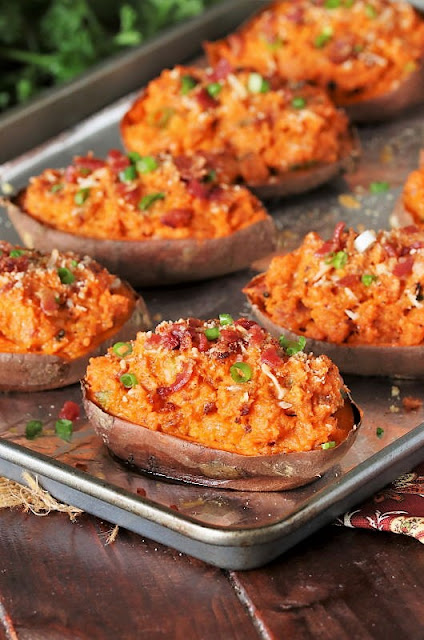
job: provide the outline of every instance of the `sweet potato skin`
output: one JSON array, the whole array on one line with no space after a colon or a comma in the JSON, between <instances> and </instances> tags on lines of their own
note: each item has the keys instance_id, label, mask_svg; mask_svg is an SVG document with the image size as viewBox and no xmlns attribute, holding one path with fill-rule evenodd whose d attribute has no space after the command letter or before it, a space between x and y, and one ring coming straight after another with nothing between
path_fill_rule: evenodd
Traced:
<instances>
[{"instance_id":1,"label":"sweet potato skin","mask_svg":"<svg viewBox=\"0 0 424 640\"><path fill-rule=\"evenodd\" d=\"M251 262L272 252L275 247L275 226L273 220L269 217L241 229L228 236L203 240L188 239L154 239L146 241L130 241L106 240L79 236L61 231L40 222L19 208L17 204L20 194L7 204L8 214L24 244L28 247L48 251L53 245L60 251L72 251L92 256L112 272L127 280L134 286L155 286L187 281L201 280L233 272L248 267Z\"/></svg>"},{"instance_id":2,"label":"sweet potato skin","mask_svg":"<svg viewBox=\"0 0 424 640\"><path fill-rule=\"evenodd\" d=\"M78 382L83 376L90 358L102 354L115 342L128 340L133 337L138 330L146 330L150 325L150 321L146 306L142 298L138 298L132 315L122 327L113 334L108 336L103 342L94 349L76 359L68 360L55 355L28 353L0 353L0 391L21 391L28 392L60 388Z\"/></svg>"},{"instance_id":3,"label":"sweet potato skin","mask_svg":"<svg viewBox=\"0 0 424 640\"><path fill-rule=\"evenodd\" d=\"M349 434L336 448L297 453L281 454L270 456L245 456L231 452L213 449L161 432L151 430L110 415L89 399L88 389L83 385L84 407L88 418L110 451L123 461L141 470L177 480L213 487L251 491L277 491L295 488L312 482L337 463L352 445L356 437L360 423L360 412L348 399L340 412L340 422Z\"/></svg>"}]
</instances>

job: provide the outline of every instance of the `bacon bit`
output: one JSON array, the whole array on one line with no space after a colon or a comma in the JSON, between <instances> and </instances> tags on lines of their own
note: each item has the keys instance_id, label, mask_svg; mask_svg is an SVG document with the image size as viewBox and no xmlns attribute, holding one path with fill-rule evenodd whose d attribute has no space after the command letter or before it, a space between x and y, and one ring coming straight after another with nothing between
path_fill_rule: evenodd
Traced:
<instances>
[{"instance_id":1,"label":"bacon bit","mask_svg":"<svg viewBox=\"0 0 424 640\"><path fill-rule=\"evenodd\" d=\"M154 333L146 339L145 344L146 347L152 347L154 348L160 346L162 342L162 336Z\"/></svg>"},{"instance_id":2,"label":"bacon bit","mask_svg":"<svg viewBox=\"0 0 424 640\"><path fill-rule=\"evenodd\" d=\"M160 220L163 225L173 228L178 228L188 226L193 216L193 210L188 208L176 208L172 209L161 216Z\"/></svg>"},{"instance_id":3,"label":"bacon bit","mask_svg":"<svg viewBox=\"0 0 424 640\"><path fill-rule=\"evenodd\" d=\"M210 185L202 183L195 179L191 179L187 185L187 191L194 197L201 199L211 200L215 200L219 199L223 191L221 187L214 185Z\"/></svg>"},{"instance_id":4,"label":"bacon bit","mask_svg":"<svg viewBox=\"0 0 424 640\"><path fill-rule=\"evenodd\" d=\"M281 365L282 361L280 356L277 351L276 347L270 347L264 351L261 355L261 362L264 363L272 368L275 368Z\"/></svg>"},{"instance_id":5,"label":"bacon bit","mask_svg":"<svg viewBox=\"0 0 424 640\"><path fill-rule=\"evenodd\" d=\"M412 243L411 243L408 248L409 250L413 250L420 249L424 247L424 242L422 241L417 241Z\"/></svg>"},{"instance_id":6,"label":"bacon bit","mask_svg":"<svg viewBox=\"0 0 424 640\"><path fill-rule=\"evenodd\" d=\"M77 181L78 176L78 172L75 166L71 165L65 169L64 176L64 178L67 183L76 183Z\"/></svg>"},{"instance_id":7,"label":"bacon bit","mask_svg":"<svg viewBox=\"0 0 424 640\"><path fill-rule=\"evenodd\" d=\"M383 246L383 247L390 258L391 257L397 257L399 256L399 252L397 247L390 243L385 243Z\"/></svg>"},{"instance_id":8,"label":"bacon bit","mask_svg":"<svg viewBox=\"0 0 424 640\"><path fill-rule=\"evenodd\" d=\"M205 170L207 171L212 169L216 171L217 175L217 182L232 183L240 176L240 172L238 163L235 157L228 152L215 153L211 152L202 152L202 156L205 158L206 164Z\"/></svg>"},{"instance_id":9,"label":"bacon bit","mask_svg":"<svg viewBox=\"0 0 424 640\"><path fill-rule=\"evenodd\" d=\"M114 149L110 149L107 155L107 162L111 168L114 173L118 173L127 167L131 164L129 159L120 150Z\"/></svg>"},{"instance_id":10,"label":"bacon bit","mask_svg":"<svg viewBox=\"0 0 424 640\"><path fill-rule=\"evenodd\" d=\"M205 88L201 88L196 94L196 98L200 106L205 109L217 107L218 103L208 92Z\"/></svg>"},{"instance_id":11,"label":"bacon bit","mask_svg":"<svg viewBox=\"0 0 424 640\"><path fill-rule=\"evenodd\" d=\"M142 191L140 185L132 188L126 183L117 183L115 186L116 190L126 203L133 206L133 207L137 207L141 199Z\"/></svg>"},{"instance_id":12,"label":"bacon bit","mask_svg":"<svg viewBox=\"0 0 424 640\"><path fill-rule=\"evenodd\" d=\"M225 79L232 70L232 67L228 60L222 57L215 66L213 70L209 75L210 80L214 82Z\"/></svg>"},{"instance_id":13,"label":"bacon bit","mask_svg":"<svg viewBox=\"0 0 424 640\"><path fill-rule=\"evenodd\" d=\"M350 287L355 285L359 283L359 276L357 275L351 274L345 276L337 281L335 285L345 287Z\"/></svg>"},{"instance_id":14,"label":"bacon bit","mask_svg":"<svg viewBox=\"0 0 424 640\"><path fill-rule=\"evenodd\" d=\"M242 337L239 332L234 330L235 329L222 329L220 333L223 345L224 344L229 345L233 344L238 343L242 340Z\"/></svg>"},{"instance_id":15,"label":"bacon bit","mask_svg":"<svg viewBox=\"0 0 424 640\"><path fill-rule=\"evenodd\" d=\"M23 255L15 258L5 255L0 257L0 272L5 272L9 273L14 272L25 272L29 265L29 260L27 256Z\"/></svg>"},{"instance_id":16,"label":"bacon bit","mask_svg":"<svg viewBox=\"0 0 424 640\"><path fill-rule=\"evenodd\" d=\"M405 277L411 273L413 268L414 260L413 256L408 256L403 260L399 260L397 264L393 270L393 275L400 278Z\"/></svg>"},{"instance_id":17,"label":"bacon bit","mask_svg":"<svg viewBox=\"0 0 424 640\"><path fill-rule=\"evenodd\" d=\"M409 396L405 396L402 400L402 404L405 411L413 411L417 410L423 405L423 401L420 399L415 397Z\"/></svg>"},{"instance_id":18,"label":"bacon bit","mask_svg":"<svg viewBox=\"0 0 424 640\"><path fill-rule=\"evenodd\" d=\"M302 24L304 20L304 9L300 6L293 6L291 9L286 12L286 18L290 21L296 24Z\"/></svg>"},{"instance_id":19,"label":"bacon bit","mask_svg":"<svg viewBox=\"0 0 424 640\"><path fill-rule=\"evenodd\" d=\"M241 416L245 416L249 414L250 412L250 406L247 404L243 404L240 409L240 414Z\"/></svg>"},{"instance_id":20,"label":"bacon bit","mask_svg":"<svg viewBox=\"0 0 424 640\"><path fill-rule=\"evenodd\" d=\"M200 153L190 157L182 155L178 156L174 159L174 163L179 172L182 179L188 181L194 179L201 180L205 175L207 170L205 157Z\"/></svg>"},{"instance_id":21,"label":"bacon bit","mask_svg":"<svg viewBox=\"0 0 424 640\"><path fill-rule=\"evenodd\" d=\"M193 368L191 363L186 365L182 372L177 375L175 380L172 384L168 386L158 387L156 391L158 395L162 398L164 398L171 394L176 392L182 389L189 381L193 372Z\"/></svg>"},{"instance_id":22,"label":"bacon bit","mask_svg":"<svg viewBox=\"0 0 424 640\"><path fill-rule=\"evenodd\" d=\"M72 401L65 401L63 406L59 413L59 419L64 419L69 420L73 422L80 417L80 408L78 404Z\"/></svg>"},{"instance_id":23,"label":"bacon bit","mask_svg":"<svg viewBox=\"0 0 424 640\"><path fill-rule=\"evenodd\" d=\"M145 497L147 494L146 490L143 488L139 487L136 489L136 493L141 496Z\"/></svg>"},{"instance_id":24,"label":"bacon bit","mask_svg":"<svg viewBox=\"0 0 424 640\"><path fill-rule=\"evenodd\" d=\"M46 288L42 288L38 294L40 301L40 305L41 309L45 315L50 316L55 314L58 310L60 306L56 298L56 294L50 289Z\"/></svg>"},{"instance_id":25,"label":"bacon bit","mask_svg":"<svg viewBox=\"0 0 424 640\"><path fill-rule=\"evenodd\" d=\"M206 415L208 415L217 411L217 407L215 402L208 402L204 404L203 409L203 413Z\"/></svg>"},{"instance_id":26,"label":"bacon bit","mask_svg":"<svg viewBox=\"0 0 424 640\"><path fill-rule=\"evenodd\" d=\"M238 318L240 319L236 320L234 324L237 326L240 326L247 330L249 330L253 327L258 325L256 322L247 318Z\"/></svg>"},{"instance_id":27,"label":"bacon bit","mask_svg":"<svg viewBox=\"0 0 424 640\"><path fill-rule=\"evenodd\" d=\"M418 233L420 230L417 226L413 225L409 225L402 228L401 231L407 233L407 234L411 234Z\"/></svg>"},{"instance_id":28,"label":"bacon bit","mask_svg":"<svg viewBox=\"0 0 424 640\"><path fill-rule=\"evenodd\" d=\"M93 156L76 156L74 159L74 164L78 169L82 168L85 169L89 169L93 171L100 168L102 168L107 165L104 160L97 158Z\"/></svg>"},{"instance_id":29,"label":"bacon bit","mask_svg":"<svg viewBox=\"0 0 424 640\"><path fill-rule=\"evenodd\" d=\"M336 224L333 235L330 241L326 241L315 253L316 256L323 256L331 252L340 250L342 247L342 234L346 225L342 220Z\"/></svg>"},{"instance_id":30,"label":"bacon bit","mask_svg":"<svg viewBox=\"0 0 424 640\"><path fill-rule=\"evenodd\" d=\"M354 51L355 40L353 35L348 34L342 38L334 39L330 44L327 49L327 54L329 59L335 64L342 64L348 60L353 55Z\"/></svg>"},{"instance_id":31,"label":"bacon bit","mask_svg":"<svg viewBox=\"0 0 424 640\"><path fill-rule=\"evenodd\" d=\"M255 325L249 330L250 338L249 342L251 346L258 346L258 347L264 342L265 338L265 333L264 331L259 325Z\"/></svg>"},{"instance_id":32,"label":"bacon bit","mask_svg":"<svg viewBox=\"0 0 424 640\"><path fill-rule=\"evenodd\" d=\"M199 351L200 352L204 352L208 351L211 346L211 343L204 334L205 333L200 333L196 335L198 336L198 342L197 347Z\"/></svg>"},{"instance_id":33,"label":"bacon bit","mask_svg":"<svg viewBox=\"0 0 424 640\"><path fill-rule=\"evenodd\" d=\"M330 240L324 243L315 253L316 257L321 257L326 255L332 251L333 245L332 241Z\"/></svg>"}]
</instances>

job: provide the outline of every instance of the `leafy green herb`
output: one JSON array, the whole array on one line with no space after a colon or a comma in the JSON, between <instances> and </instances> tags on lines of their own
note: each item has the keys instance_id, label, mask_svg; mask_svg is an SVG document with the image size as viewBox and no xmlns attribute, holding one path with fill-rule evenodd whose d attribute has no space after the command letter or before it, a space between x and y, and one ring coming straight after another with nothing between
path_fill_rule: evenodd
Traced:
<instances>
[{"instance_id":1,"label":"leafy green herb","mask_svg":"<svg viewBox=\"0 0 424 640\"><path fill-rule=\"evenodd\" d=\"M86 187L87 188L82 188L76 192L75 196L74 197L74 202L79 206L83 205L89 196L90 192L90 189Z\"/></svg>"},{"instance_id":2,"label":"leafy green herb","mask_svg":"<svg viewBox=\"0 0 424 640\"><path fill-rule=\"evenodd\" d=\"M218 82L215 82L211 83L206 86L206 90L211 97L215 99L218 96L222 89L222 84Z\"/></svg>"},{"instance_id":3,"label":"leafy green herb","mask_svg":"<svg viewBox=\"0 0 424 640\"><path fill-rule=\"evenodd\" d=\"M375 181L370 184L370 192L373 194L378 194L387 192L390 188L390 184L386 181Z\"/></svg>"},{"instance_id":4,"label":"leafy green herb","mask_svg":"<svg viewBox=\"0 0 424 640\"><path fill-rule=\"evenodd\" d=\"M137 376L136 378L135 374L129 373L127 373L120 376L120 381L126 389L127 388L131 388L137 385L138 383Z\"/></svg>"},{"instance_id":5,"label":"leafy green herb","mask_svg":"<svg viewBox=\"0 0 424 640\"><path fill-rule=\"evenodd\" d=\"M342 269L346 264L348 260L348 254L344 251L339 251L334 253L330 253L326 258L325 263L331 265L336 269Z\"/></svg>"},{"instance_id":6,"label":"leafy green herb","mask_svg":"<svg viewBox=\"0 0 424 640\"><path fill-rule=\"evenodd\" d=\"M51 186L50 191L52 193L60 192L59 191L63 190L64 186L64 184L62 183L57 183Z\"/></svg>"},{"instance_id":7,"label":"leafy green herb","mask_svg":"<svg viewBox=\"0 0 424 640\"><path fill-rule=\"evenodd\" d=\"M296 97L292 99L291 104L293 108L298 109L303 109L306 105L306 100L302 97Z\"/></svg>"},{"instance_id":8,"label":"leafy green herb","mask_svg":"<svg viewBox=\"0 0 424 640\"><path fill-rule=\"evenodd\" d=\"M332 39L333 33L333 29L329 26L325 26L327 27L324 27L321 33L317 35L315 39L314 44L316 48L322 48Z\"/></svg>"},{"instance_id":9,"label":"leafy green herb","mask_svg":"<svg viewBox=\"0 0 424 640\"><path fill-rule=\"evenodd\" d=\"M192 76L188 75L183 75L181 79L181 92L183 95L187 95L198 83L196 79Z\"/></svg>"},{"instance_id":10,"label":"leafy green herb","mask_svg":"<svg viewBox=\"0 0 424 640\"><path fill-rule=\"evenodd\" d=\"M384 429L380 427L377 427L376 430L376 434L378 438L382 438L382 437L384 434Z\"/></svg>"},{"instance_id":11,"label":"leafy green herb","mask_svg":"<svg viewBox=\"0 0 424 640\"><path fill-rule=\"evenodd\" d=\"M213 327L205 330L205 335L207 339L211 341L214 340L218 339L220 335L220 331L218 327Z\"/></svg>"},{"instance_id":12,"label":"leafy green herb","mask_svg":"<svg viewBox=\"0 0 424 640\"><path fill-rule=\"evenodd\" d=\"M68 268L64 267L59 267L57 270L58 275L62 284L71 284L75 281L75 277L74 275Z\"/></svg>"},{"instance_id":13,"label":"leafy green herb","mask_svg":"<svg viewBox=\"0 0 424 640\"><path fill-rule=\"evenodd\" d=\"M335 447L336 446L336 442L334 441L327 441L329 442L322 443L321 446L322 449L327 450Z\"/></svg>"},{"instance_id":14,"label":"leafy green herb","mask_svg":"<svg viewBox=\"0 0 424 640\"><path fill-rule=\"evenodd\" d=\"M235 362L230 368L230 373L233 380L237 383L244 383L249 381L252 377L252 370L249 364L242 362Z\"/></svg>"},{"instance_id":15,"label":"leafy green herb","mask_svg":"<svg viewBox=\"0 0 424 640\"><path fill-rule=\"evenodd\" d=\"M265 79L264 79L262 75L256 72L249 73L247 86L249 91L252 93L267 93L270 89L270 83Z\"/></svg>"},{"instance_id":16,"label":"leafy green herb","mask_svg":"<svg viewBox=\"0 0 424 640\"><path fill-rule=\"evenodd\" d=\"M55 422L55 433L62 439L69 442L71 438L73 431L73 421L65 419L60 419Z\"/></svg>"},{"instance_id":17,"label":"leafy green herb","mask_svg":"<svg viewBox=\"0 0 424 640\"><path fill-rule=\"evenodd\" d=\"M306 344L306 339L304 336L300 336L297 341L295 340L290 340L283 335L279 336L279 344L284 350L287 355L292 356L300 352L305 348Z\"/></svg>"},{"instance_id":18,"label":"leafy green herb","mask_svg":"<svg viewBox=\"0 0 424 640\"><path fill-rule=\"evenodd\" d=\"M25 435L28 440L32 440L36 438L37 436L41 434L43 428L43 424L41 421L37 420L31 420L26 424L25 431Z\"/></svg>"},{"instance_id":19,"label":"leafy green herb","mask_svg":"<svg viewBox=\"0 0 424 640\"><path fill-rule=\"evenodd\" d=\"M138 208L144 211L146 210L151 206L157 201L165 198L165 193L161 192L155 192L157 193L153 193L145 195L141 200L138 205Z\"/></svg>"},{"instance_id":20,"label":"leafy green herb","mask_svg":"<svg viewBox=\"0 0 424 640\"><path fill-rule=\"evenodd\" d=\"M234 323L233 317L229 314L225 313L221 314L219 314L219 321L221 326L223 326L230 325Z\"/></svg>"},{"instance_id":21,"label":"leafy green herb","mask_svg":"<svg viewBox=\"0 0 424 640\"><path fill-rule=\"evenodd\" d=\"M136 168L139 173L143 174L148 173L157 169L158 168L158 164L156 160L153 156L140 156L136 163Z\"/></svg>"},{"instance_id":22,"label":"leafy green herb","mask_svg":"<svg viewBox=\"0 0 424 640\"><path fill-rule=\"evenodd\" d=\"M368 287L374 282L377 280L377 276L376 276L372 274L363 274L361 277L361 281L364 286Z\"/></svg>"}]
</instances>

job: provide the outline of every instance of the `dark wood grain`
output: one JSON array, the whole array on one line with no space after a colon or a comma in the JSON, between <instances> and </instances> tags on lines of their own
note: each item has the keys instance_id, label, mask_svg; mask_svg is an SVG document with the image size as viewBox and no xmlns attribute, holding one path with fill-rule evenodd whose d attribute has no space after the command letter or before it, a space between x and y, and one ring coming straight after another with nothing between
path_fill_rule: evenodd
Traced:
<instances>
[{"instance_id":1,"label":"dark wood grain","mask_svg":"<svg viewBox=\"0 0 424 640\"><path fill-rule=\"evenodd\" d=\"M51 514L44 518L3 510L0 515L0 597L19 640L134 640L139 638L181 640L258 639L258 633L224 572L121 529L115 544L104 546L111 526L87 515L82 516L72 525L63 514ZM0 640L16 640L9 637L3 624Z\"/></svg>"},{"instance_id":2,"label":"dark wood grain","mask_svg":"<svg viewBox=\"0 0 424 640\"><path fill-rule=\"evenodd\" d=\"M296 547L267 567L249 572L231 574L234 585L267 639L313 640L422 640L424 636L424 550L419 542L405 536L330 526Z\"/></svg>"}]
</instances>

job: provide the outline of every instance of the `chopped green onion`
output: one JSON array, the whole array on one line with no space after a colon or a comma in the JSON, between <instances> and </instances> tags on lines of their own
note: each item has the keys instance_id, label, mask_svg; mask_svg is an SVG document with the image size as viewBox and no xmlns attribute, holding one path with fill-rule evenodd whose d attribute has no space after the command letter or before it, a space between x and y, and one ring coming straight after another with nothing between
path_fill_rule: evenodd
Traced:
<instances>
[{"instance_id":1,"label":"chopped green onion","mask_svg":"<svg viewBox=\"0 0 424 640\"><path fill-rule=\"evenodd\" d=\"M126 357L126 356L131 354L133 350L131 343L125 342L118 342L114 344L112 348L115 354L120 357Z\"/></svg>"},{"instance_id":2,"label":"chopped green onion","mask_svg":"<svg viewBox=\"0 0 424 640\"><path fill-rule=\"evenodd\" d=\"M372 274L363 274L361 277L361 281L364 286L369 287L373 282L377 280L377 276L376 276Z\"/></svg>"},{"instance_id":3,"label":"chopped green onion","mask_svg":"<svg viewBox=\"0 0 424 640\"><path fill-rule=\"evenodd\" d=\"M62 284L71 284L75 281L75 277L73 273L68 269L65 267L59 267L57 270L58 275Z\"/></svg>"},{"instance_id":4,"label":"chopped green onion","mask_svg":"<svg viewBox=\"0 0 424 640\"><path fill-rule=\"evenodd\" d=\"M205 330L205 335L208 340L214 340L218 339L220 335L220 331L218 327L213 327Z\"/></svg>"},{"instance_id":5,"label":"chopped green onion","mask_svg":"<svg viewBox=\"0 0 424 640\"><path fill-rule=\"evenodd\" d=\"M206 86L206 90L208 93L212 98L216 98L218 96L222 89L222 84L218 82L214 82L212 83L211 83Z\"/></svg>"},{"instance_id":6,"label":"chopped green onion","mask_svg":"<svg viewBox=\"0 0 424 640\"><path fill-rule=\"evenodd\" d=\"M242 362L235 362L230 368L230 373L233 380L237 383L243 383L247 382L251 379L252 375L252 370L249 364Z\"/></svg>"},{"instance_id":7,"label":"chopped green onion","mask_svg":"<svg viewBox=\"0 0 424 640\"><path fill-rule=\"evenodd\" d=\"M21 250L15 249L17 250L11 250L9 254L9 257L16 258L22 256L24 252L25 251Z\"/></svg>"},{"instance_id":8,"label":"chopped green onion","mask_svg":"<svg viewBox=\"0 0 424 640\"><path fill-rule=\"evenodd\" d=\"M141 159L141 155L137 152L132 151L127 154L127 158L130 160L131 164L135 164Z\"/></svg>"},{"instance_id":9,"label":"chopped green onion","mask_svg":"<svg viewBox=\"0 0 424 640\"><path fill-rule=\"evenodd\" d=\"M279 344L284 350L287 355L292 356L302 351L306 345L306 339L304 336L300 336L297 341L295 340L290 340L283 335L279 336Z\"/></svg>"},{"instance_id":10,"label":"chopped green onion","mask_svg":"<svg viewBox=\"0 0 424 640\"><path fill-rule=\"evenodd\" d=\"M268 81L264 79L262 75L256 72L253 72L249 74L247 86L249 91L252 93L265 93L269 91L270 85Z\"/></svg>"},{"instance_id":11,"label":"chopped green onion","mask_svg":"<svg viewBox=\"0 0 424 640\"><path fill-rule=\"evenodd\" d=\"M73 429L73 421L65 419L60 419L55 422L55 431L58 436L62 439L66 441L70 441L72 435Z\"/></svg>"},{"instance_id":12,"label":"chopped green onion","mask_svg":"<svg viewBox=\"0 0 424 640\"><path fill-rule=\"evenodd\" d=\"M371 19L375 19L377 17L378 13L376 9L373 5L369 4L368 3L365 7L365 12L367 17Z\"/></svg>"},{"instance_id":13,"label":"chopped green onion","mask_svg":"<svg viewBox=\"0 0 424 640\"><path fill-rule=\"evenodd\" d=\"M322 449L327 450L335 447L336 446L336 442L334 441L327 441L329 442L322 443L321 446Z\"/></svg>"},{"instance_id":14,"label":"chopped green onion","mask_svg":"<svg viewBox=\"0 0 424 640\"><path fill-rule=\"evenodd\" d=\"M328 9L332 9L339 8L341 4L341 0L325 0L324 6Z\"/></svg>"},{"instance_id":15,"label":"chopped green onion","mask_svg":"<svg viewBox=\"0 0 424 640\"><path fill-rule=\"evenodd\" d=\"M384 434L384 429L380 427L377 427L376 430L376 434L378 438L381 438Z\"/></svg>"},{"instance_id":16,"label":"chopped green onion","mask_svg":"<svg viewBox=\"0 0 424 640\"><path fill-rule=\"evenodd\" d=\"M135 180L137 177L137 171L136 167L132 164L128 166L123 170L119 172L119 178L121 182L129 182Z\"/></svg>"},{"instance_id":17,"label":"chopped green onion","mask_svg":"<svg viewBox=\"0 0 424 640\"><path fill-rule=\"evenodd\" d=\"M344 3L343 3L346 8L351 8L353 5L355 1L356 0L344 0Z\"/></svg>"},{"instance_id":18,"label":"chopped green onion","mask_svg":"<svg viewBox=\"0 0 424 640\"><path fill-rule=\"evenodd\" d=\"M329 254L325 261L326 264L330 264L336 269L342 269L346 264L348 260L348 254L344 251L337 251L339 252Z\"/></svg>"},{"instance_id":19,"label":"chopped green onion","mask_svg":"<svg viewBox=\"0 0 424 640\"><path fill-rule=\"evenodd\" d=\"M390 188L390 184L386 181L377 181L371 183L369 188L371 193L376 194L387 192Z\"/></svg>"},{"instance_id":20,"label":"chopped green onion","mask_svg":"<svg viewBox=\"0 0 424 640\"><path fill-rule=\"evenodd\" d=\"M206 174L203 180L205 182L212 182L216 179L217 175L217 174L216 170L212 169Z\"/></svg>"},{"instance_id":21,"label":"chopped green onion","mask_svg":"<svg viewBox=\"0 0 424 640\"><path fill-rule=\"evenodd\" d=\"M219 321L221 326L223 326L230 325L234 323L233 317L229 314L225 313L221 314L219 314Z\"/></svg>"},{"instance_id":22,"label":"chopped green onion","mask_svg":"<svg viewBox=\"0 0 424 640\"><path fill-rule=\"evenodd\" d=\"M89 196L90 192L90 188L83 188L78 191L77 192L74 197L74 202L79 206L83 205Z\"/></svg>"},{"instance_id":23,"label":"chopped green onion","mask_svg":"<svg viewBox=\"0 0 424 640\"><path fill-rule=\"evenodd\" d=\"M27 439L32 440L36 438L42 432L43 426L42 422L38 420L31 420L26 424L25 431L25 435Z\"/></svg>"},{"instance_id":24,"label":"chopped green onion","mask_svg":"<svg viewBox=\"0 0 424 640\"><path fill-rule=\"evenodd\" d=\"M140 156L136 163L136 168L139 173L143 174L148 173L157 169L158 168L158 164L156 160L153 156Z\"/></svg>"},{"instance_id":25,"label":"chopped green onion","mask_svg":"<svg viewBox=\"0 0 424 640\"><path fill-rule=\"evenodd\" d=\"M144 211L146 210L157 201L165 198L165 193L161 192L156 192L158 193L153 193L145 195L141 200L138 205L138 208Z\"/></svg>"},{"instance_id":26,"label":"chopped green onion","mask_svg":"<svg viewBox=\"0 0 424 640\"><path fill-rule=\"evenodd\" d=\"M132 373L128 373L120 376L120 381L126 389L127 388L131 388L137 385L138 383L137 377L133 374Z\"/></svg>"},{"instance_id":27,"label":"chopped green onion","mask_svg":"<svg viewBox=\"0 0 424 640\"><path fill-rule=\"evenodd\" d=\"M298 109L303 109L306 105L306 100L302 97L296 97L292 99L291 104L293 108Z\"/></svg>"},{"instance_id":28,"label":"chopped green onion","mask_svg":"<svg viewBox=\"0 0 424 640\"><path fill-rule=\"evenodd\" d=\"M331 39L333 35L333 29L329 26L328 26L323 29L321 33L316 36L314 43L315 47L319 48L323 48Z\"/></svg>"},{"instance_id":29,"label":"chopped green onion","mask_svg":"<svg viewBox=\"0 0 424 640\"><path fill-rule=\"evenodd\" d=\"M196 79L192 76L188 75L184 75L181 79L181 92L183 95L187 95L198 83Z\"/></svg>"},{"instance_id":30,"label":"chopped green onion","mask_svg":"<svg viewBox=\"0 0 424 640\"><path fill-rule=\"evenodd\" d=\"M150 113L147 119L148 123L149 124L158 128L165 128L176 111L174 108L168 107L163 107L158 109L152 113Z\"/></svg>"},{"instance_id":31,"label":"chopped green onion","mask_svg":"<svg viewBox=\"0 0 424 640\"><path fill-rule=\"evenodd\" d=\"M52 193L55 193L62 190L64 188L64 184L62 183L58 183L51 186L50 191Z\"/></svg>"}]
</instances>

